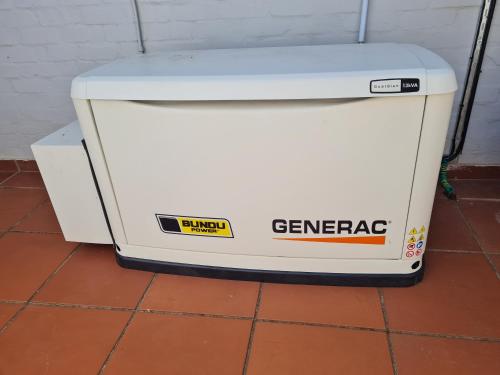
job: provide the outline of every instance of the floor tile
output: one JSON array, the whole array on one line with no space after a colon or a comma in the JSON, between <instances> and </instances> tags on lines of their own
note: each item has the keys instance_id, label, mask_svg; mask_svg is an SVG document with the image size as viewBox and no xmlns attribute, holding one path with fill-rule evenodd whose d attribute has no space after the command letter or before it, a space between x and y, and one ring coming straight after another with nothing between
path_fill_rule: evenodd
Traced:
<instances>
[{"instance_id":1,"label":"floor tile","mask_svg":"<svg viewBox=\"0 0 500 375\"><path fill-rule=\"evenodd\" d=\"M459 202L459 206L466 219L470 224L473 229L480 244L483 250L487 252L500 252L500 201L486 201L464 200Z\"/></svg>"},{"instance_id":2,"label":"floor tile","mask_svg":"<svg viewBox=\"0 0 500 375\"><path fill-rule=\"evenodd\" d=\"M19 224L14 228L17 231L28 231L50 233L61 233L61 229L56 216L54 210L50 201L47 201L38 207L27 217Z\"/></svg>"},{"instance_id":3,"label":"floor tile","mask_svg":"<svg viewBox=\"0 0 500 375\"><path fill-rule=\"evenodd\" d=\"M451 179L500 179L500 166L459 166L448 169L448 177Z\"/></svg>"},{"instance_id":4,"label":"floor tile","mask_svg":"<svg viewBox=\"0 0 500 375\"><path fill-rule=\"evenodd\" d=\"M26 189L18 189L2 188L0 191L0 231L6 230L15 224L44 201L48 199L48 195L44 190Z\"/></svg>"},{"instance_id":5,"label":"floor tile","mask_svg":"<svg viewBox=\"0 0 500 375\"><path fill-rule=\"evenodd\" d=\"M500 338L500 282L482 254L464 254L429 252L426 257L426 273L421 283L408 288L384 288L385 306L387 311L389 328L399 330L482 337Z\"/></svg>"},{"instance_id":6,"label":"floor tile","mask_svg":"<svg viewBox=\"0 0 500 375\"><path fill-rule=\"evenodd\" d=\"M37 164L35 160L18 160L17 163L21 171L39 171Z\"/></svg>"},{"instance_id":7,"label":"floor tile","mask_svg":"<svg viewBox=\"0 0 500 375\"><path fill-rule=\"evenodd\" d=\"M2 303L4 304L0 304L0 328L24 305L22 304L8 304ZM0 369L0 375L1 373L1 367Z\"/></svg>"},{"instance_id":8,"label":"floor tile","mask_svg":"<svg viewBox=\"0 0 500 375\"><path fill-rule=\"evenodd\" d=\"M456 201L445 199L435 199L429 230L428 249L473 251L481 251L460 212Z\"/></svg>"},{"instance_id":9,"label":"floor tile","mask_svg":"<svg viewBox=\"0 0 500 375\"><path fill-rule=\"evenodd\" d=\"M7 233L0 240L0 299L7 300L27 300L41 285L47 278L78 244L64 241L62 235L56 234Z\"/></svg>"},{"instance_id":10,"label":"floor tile","mask_svg":"<svg viewBox=\"0 0 500 375\"><path fill-rule=\"evenodd\" d=\"M17 171L17 167L15 161L13 160L0 160L0 171Z\"/></svg>"},{"instance_id":11,"label":"floor tile","mask_svg":"<svg viewBox=\"0 0 500 375\"><path fill-rule=\"evenodd\" d=\"M138 302L152 277L152 273L122 268L115 261L114 249L108 245L95 245L85 244L80 247L76 253L40 292L35 298L36 301L105 306L135 308Z\"/></svg>"},{"instance_id":12,"label":"floor tile","mask_svg":"<svg viewBox=\"0 0 500 375\"><path fill-rule=\"evenodd\" d=\"M97 374L107 355L111 349L130 316L130 312L32 306L28 306L0 337L0 374L21 374L26 375L37 374L83 374Z\"/></svg>"},{"instance_id":13,"label":"floor tile","mask_svg":"<svg viewBox=\"0 0 500 375\"><path fill-rule=\"evenodd\" d=\"M258 323L254 335L252 348L247 375L282 375L350 374L392 374L392 367L387 345L386 334L378 332L319 327L289 324Z\"/></svg>"},{"instance_id":14,"label":"floor tile","mask_svg":"<svg viewBox=\"0 0 500 375\"><path fill-rule=\"evenodd\" d=\"M491 255L491 259L496 269L496 272L500 274L500 255Z\"/></svg>"},{"instance_id":15,"label":"floor tile","mask_svg":"<svg viewBox=\"0 0 500 375\"><path fill-rule=\"evenodd\" d=\"M436 188L434 199L448 199L444 194L444 189L438 184Z\"/></svg>"},{"instance_id":16,"label":"floor tile","mask_svg":"<svg viewBox=\"0 0 500 375\"><path fill-rule=\"evenodd\" d=\"M12 172L0 171L0 184L4 182L7 179L15 174L17 172Z\"/></svg>"},{"instance_id":17,"label":"floor tile","mask_svg":"<svg viewBox=\"0 0 500 375\"><path fill-rule=\"evenodd\" d=\"M11 187L16 187L43 188L44 184L40 173L36 172L21 172L19 173L2 184L2 186Z\"/></svg>"},{"instance_id":18,"label":"floor tile","mask_svg":"<svg viewBox=\"0 0 500 375\"><path fill-rule=\"evenodd\" d=\"M108 375L117 374L123 375L130 374L153 374L211 375L233 375L242 373L251 324L249 320L226 319L185 316L171 316L159 314L137 313L119 344L104 373Z\"/></svg>"},{"instance_id":19,"label":"floor tile","mask_svg":"<svg viewBox=\"0 0 500 375\"><path fill-rule=\"evenodd\" d=\"M447 375L494 374L500 374L500 343L483 342L479 341L416 336L402 335L391 335L393 348L398 369L399 375Z\"/></svg>"},{"instance_id":20,"label":"floor tile","mask_svg":"<svg viewBox=\"0 0 500 375\"><path fill-rule=\"evenodd\" d=\"M215 314L250 317L254 315L259 286L259 283L240 281L169 275L158 275L146 295L141 307L145 309Z\"/></svg>"},{"instance_id":21,"label":"floor tile","mask_svg":"<svg viewBox=\"0 0 500 375\"><path fill-rule=\"evenodd\" d=\"M355 326L377 328L384 328L384 322L378 294L375 288L336 287L330 286L293 285L279 284L264 284L259 312L259 319L282 320Z\"/></svg>"},{"instance_id":22,"label":"floor tile","mask_svg":"<svg viewBox=\"0 0 500 375\"><path fill-rule=\"evenodd\" d=\"M483 180L458 180L451 182L454 187L456 191L457 197L460 199L468 198L495 199L500 199L500 179L495 179L487 180L481 179Z\"/></svg>"}]
</instances>

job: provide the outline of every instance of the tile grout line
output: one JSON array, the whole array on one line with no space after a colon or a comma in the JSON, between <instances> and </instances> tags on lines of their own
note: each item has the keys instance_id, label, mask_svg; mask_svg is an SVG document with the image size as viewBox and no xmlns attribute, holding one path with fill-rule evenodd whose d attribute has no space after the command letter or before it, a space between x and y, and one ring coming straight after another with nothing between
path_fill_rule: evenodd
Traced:
<instances>
[{"instance_id":1,"label":"tile grout line","mask_svg":"<svg viewBox=\"0 0 500 375\"><path fill-rule=\"evenodd\" d=\"M395 355L392 341L389 329L388 316L385 306L384 294L381 288L377 288L377 292L378 294L382 312L385 330L389 354L394 375L398 375L398 367Z\"/></svg>"},{"instance_id":2,"label":"tile grout line","mask_svg":"<svg viewBox=\"0 0 500 375\"><path fill-rule=\"evenodd\" d=\"M375 328L325 323L318 323L298 321L294 321L270 319L262 319L256 318L256 322L306 326L315 327L354 330L373 332L388 332L394 334L452 339L488 342L495 343L500 343L500 338L458 335L424 332L398 330L394 329ZM152 314L178 316L188 316L237 320L253 320L253 317L247 317L189 312L180 312L145 309L138 309L123 307L104 306L48 302L36 301L29 301L31 302L12 300L0 300L0 304L25 304L37 306L77 309L134 312L136 311L141 313Z\"/></svg>"},{"instance_id":3,"label":"tile grout line","mask_svg":"<svg viewBox=\"0 0 500 375\"><path fill-rule=\"evenodd\" d=\"M256 322L290 325L306 326L311 327L326 328L343 329L360 331L377 332L382 333L387 331L383 328L378 328L355 326L343 325L339 324L325 323L318 323L299 321L294 321L271 319L257 319Z\"/></svg>"},{"instance_id":4,"label":"tile grout line","mask_svg":"<svg viewBox=\"0 0 500 375\"><path fill-rule=\"evenodd\" d=\"M39 293L58 273L66 264L79 250L82 246L82 243L79 243L61 263L47 278L41 285L32 295L27 301L26 304L30 304L33 300Z\"/></svg>"},{"instance_id":5,"label":"tile grout line","mask_svg":"<svg viewBox=\"0 0 500 375\"><path fill-rule=\"evenodd\" d=\"M500 200L500 198L489 198L471 197L462 197L458 199L460 200L469 201L492 202L499 202Z\"/></svg>"},{"instance_id":6,"label":"tile grout line","mask_svg":"<svg viewBox=\"0 0 500 375\"><path fill-rule=\"evenodd\" d=\"M93 310L115 311L132 312L136 310L134 308L122 307L109 306L87 305L81 304L61 303L55 302L35 301L31 301L27 303L30 305L37 306L52 307L72 309Z\"/></svg>"},{"instance_id":7,"label":"tile grout line","mask_svg":"<svg viewBox=\"0 0 500 375\"><path fill-rule=\"evenodd\" d=\"M385 332L393 334L397 334L413 336L431 337L449 339L456 339L474 341L478 341L496 343L500 343L500 338L496 338L475 336L470 336L446 334L437 333L421 332L399 330L375 328L355 326L351 326L325 323L315 323L295 321L291 321L267 319L257 319L257 322L262 322L280 324L300 325L303 326L327 328L342 329L363 331L384 333Z\"/></svg>"},{"instance_id":8,"label":"tile grout line","mask_svg":"<svg viewBox=\"0 0 500 375\"><path fill-rule=\"evenodd\" d=\"M43 199L36 205L23 216L16 222L14 224L7 228L7 229L4 233L0 234L0 239L4 235L9 232L17 233L17 231L13 231L13 229L27 219L38 209L48 201L50 201L49 197L45 198L47 199ZM78 247L81 245L79 243ZM52 233L48 233L46 234L50 234Z\"/></svg>"},{"instance_id":9,"label":"tile grout line","mask_svg":"<svg viewBox=\"0 0 500 375\"><path fill-rule=\"evenodd\" d=\"M61 235L64 233L60 232L43 231L29 230L24 230L12 229L8 232L13 233L17 233L36 234L57 234Z\"/></svg>"},{"instance_id":10,"label":"tile grout line","mask_svg":"<svg viewBox=\"0 0 500 375\"><path fill-rule=\"evenodd\" d=\"M4 184L16 176L20 174L20 171L19 170L15 172L12 172L14 173L3 180L1 181L0 185L3 185ZM5 186L0 186L3 187L7 187Z\"/></svg>"},{"instance_id":11,"label":"tile grout line","mask_svg":"<svg viewBox=\"0 0 500 375\"><path fill-rule=\"evenodd\" d=\"M27 307L32 301L43 287L48 284L62 268L74 255L80 248L82 244L76 245L74 249L68 254L56 268L42 283L24 303L23 301L23 306L9 319L0 327L0 335L8 329L8 328Z\"/></svg>"},{"instance_id":12,"label":"tile grout line","mask_svg":"<svg viewBox=\"0 0 500 375\"><path fill-rule=\"evenodd\" d=\"M16 175L19 172L11 171L0 171L0 173L11 173L11 175L7 175L9 176L2 178L4 179L0 179L0 186L5 182Z\"/></svg>"},{"instance_id":13,"label":"tile grout line","mask_svg":"<svg viewBox=\"0 0 500 375\"><path fill-rule=\"evenodd\" d=\"M20 167L17 159L14 159L14 163L16 167L18 173L19 171L20 173L21 169Z\"/></svg>"},{"instance_id":14,"label":"tile grout line","mask_svg":"<svg viewBox=\"0 0 500 375\"><path fill-rule=\"evenodd\" d=\"M486 177L468 178L455 178L453 177L448 179L452 181L457 181L459 180L464 181L462 180L469 181L474 181L491 180L500 180L500 177Z\"/></svg>"},{"instance_id":15,"label":"tile grout line","mask_svg":"<svg viewBox=\"0 0 500 375\"><path fill-rule=\"evenodd\" d=\"M445 339L456 340L463 340L484 342L495 343L500 343L500 338L493 338L473 336L469 336L448 334L435 333L423 332L410 331L398 330L389 330L389 333L409 336L413 336L428 337Z\"/></svg>"},{"instance_id":16,"label":"tile grout line","mask_svg":"<svg viewBox=\"0 0 500 375\"><path fill-rule=\"evenodd\" d=\"M481 249L477 251L465 250L456 250L444 249L428 248L430 249L426 249L426 251L437 252L449 253L462 254L474 254L479 255L477 254L485 253L491 255L500 255L500 251L487 251L480 248Z\"/></svg>"},{"instance_id":17,"label":"tile grout line","mask_svg":"<svg viewBox=\"0 0 500 375\"><path fill-rule=\"evenodd\" d=\"M452 253L461 254L481 254L481 251L460 250L443 249L430 248L425 251L436 252Z\"/></svg>"},{"instance_id":18,"label":"tile grout line","mask_svg":"<svg viewBox=\"0 0 500 375\"><path fill-rule=\"evenodd\" d=\"M463 213L457 201L457 204L458 210L462 219L465 223L469 231L481 250L481 251L487 262L495 274L498 280L499 278L500 280L500 270L497 270L495 265L489 253L485 251L480 241L479 242L479 237L476 233L472 226L467 219Z\"/></svg>"},{"instance_id":19,"label":"tile grout line","mask_svg":"<svg viewBox=\"0 0 500 375\"><path fill-rule=\"evenodd\" d=\"M27 304L37 306L52 307L72 309L95 310L108 311L139 312L147 314L151 314L175 316L187 316L194 317L213 318L233 320L251 320L254 318L232 315L225 315L204 313L173 311L166 311L150 309L138 309L127 307L106 306L92 305L78 304L57 302L35 301L31 301ZM0 300L0 304L25 304L25 301L9 300Z\"/></svg>"},{"instance_id":20,"label":"tile grout line","mask_svg":"<svg viewBox=\"0 0 500 375\"><path fill-rule=\"evenodd\" d=\"M217 319L238 320L245 320L249 321L254 319L251 317L249 317L230 315L213 314L207 313L192 312L172 311L166 311L150 309L138 309L137 312L148 314L166 315L171 316L183 316L192 317L213 318Z\"/></svg>"},{"instance_id":21,"label":"tile grout line","mask_svg":"<svg viewBox=\"0 0 500 375\"><path fill-rule=\"evenodd\" d=\"M262 296L263 284L261 281L259 284L259 288L253 317L247 345L247 349L245 354L244 363L242 371L242 375L246 375L253 345L253 341L256 324L258 320L258 315L260 307Z\"/></svg>"},{"instance_id":22,"label":"tile grout line","mask_svg":"<svg viewBox=\"0 0 500 375\"><path fill-rule=\"evenodd\" d=\"M0 300L0 304L3 305L16 305L25 304L26 302L27 301L15 300Z\"/></svg>"},{"instance_id":23,"label":"tile grout line","mask_svg":"<svg viewBox=\"0 0 500 375\"><path fill-rule=\"evenodd\" d=\"M475 182L480 181L496 181L500 180L500 178L496 177L486 177L484 178L449 178L447 179L451 182L462 181L470 182L469 181Z\"/></svg>"},{"instance_id":24,"label":"tile grout line","mask_svg":"<svg viewBox=\"0 0 500 375\"><path fill-rule=\"evenodd\" d=\"M45 190L47 189L43 186L39 187L27 186L4 186L0 185L0 190L3 189L7 190L8 189L13 189L30 190ZM5 183L5 181L1 183Z\"/></svg>"},{"instance_id":25,"label":"tile grout line","mask_svg":"<svg viewBox=\"0 0 500 375\"><path fill-rule=\"evenodd\" d=\"M125 325L120 333L117 338L99 370L98 375L102 375L104 373L105 369L109 363L118 346L135 316L139 311L139 307L143 301L146 295L154 281L156 279L157 273L153 273L153 274L149 282L143 292L131 314Z\"/></svg>"}]
</instances>

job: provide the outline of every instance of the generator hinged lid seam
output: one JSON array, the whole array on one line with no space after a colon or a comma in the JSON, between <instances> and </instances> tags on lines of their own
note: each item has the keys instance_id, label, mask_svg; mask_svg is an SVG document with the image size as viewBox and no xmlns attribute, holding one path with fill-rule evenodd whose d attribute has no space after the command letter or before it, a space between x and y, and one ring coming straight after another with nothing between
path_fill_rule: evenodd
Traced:
<instances>
[{"instance_id":1,"label":"generator hinged lid seam","mask_svg":"<svg viewBox=\"0 0 500 375\"><path fill-rule=\"evenodd\" d=\"M137 56L120 60L80 75L72 81L71 95L73 99L206 101L211 100L267 100L348 98L407 95L428 95L454 92L457 87L454 71L447 62L432 52L416 45L389 43L351 44L228 49L177 51Z\"/></svg>"}]
</instances>

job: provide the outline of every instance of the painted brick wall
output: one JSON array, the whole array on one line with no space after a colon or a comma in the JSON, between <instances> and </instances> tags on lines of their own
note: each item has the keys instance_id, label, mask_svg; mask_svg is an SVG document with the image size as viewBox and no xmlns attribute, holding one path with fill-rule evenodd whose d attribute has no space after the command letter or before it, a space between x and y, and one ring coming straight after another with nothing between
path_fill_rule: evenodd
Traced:
<instances>
[{"instance_id":1,"label":"painted brick wall","mask_svg":"<svg viewBox=\"0 0 500 375\"><path fill-rule=\"evenodd\" d=\"M76 118L68 95L72 77L95 66L120 57L137 54L135 29L130 0L0 0L0 158L32 158L29 144ZM169 49L287 45L355 42L357 36L360 1L317 0L139 0L145 43L147 52ZM417 43L442 55L456 70L460 85L463 83L481 0L385 0L371 2L367 33L367 42L395 41ZM500 163L499 156L479 155L473 160ZM478 145L483 141L483 127L478 123L474 136ZM490 82L490 90L500 87L500 81L496 78L497 84ZM480 122L489 121L484 113L476 119ZM496 107L492 105L484 109L493 113Z\"/></svg>"},{"instance_id":2,"label":"painted brick wall","mask_svg":"<svg viewBox=\"0 0 500 375\"><path fill-rule=\"evenodd\" d=\"M493 19L481 73L477 92L463 153L460 157L460 163L469 164L500 164L500 6L497 6L496 12Z\"/></svg>"}]
</instances>

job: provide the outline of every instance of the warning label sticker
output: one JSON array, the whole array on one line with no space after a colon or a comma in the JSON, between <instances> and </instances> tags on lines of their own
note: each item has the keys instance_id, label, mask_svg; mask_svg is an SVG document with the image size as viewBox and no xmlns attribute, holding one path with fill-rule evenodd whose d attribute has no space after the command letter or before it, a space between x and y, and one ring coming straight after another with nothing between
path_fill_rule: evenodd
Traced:
<instances>
[{"instance_id":1,"label":"warning label sticker","mask_svg":"<svg viewBox=\"0 0 500 375\"><path fill-rule=\"evenodd\" d=\"M412 228L408 232L406 239L406 257L420 256L423 253L426 228L422 225L418 231L419 226L409 227Z\"/></svg>"},{"instance_id":2,"label":"warning label sticker","mask_svg":"<svg viewBox=\"0 0 500 375\"><path fill-rule=\"evenodd\" d=\"M178 216L157 214L156 216L161 229L165 233L189 235L217 237L230 238L234 238L230 223L227 219L221 218L194 217L188 216Z\"/></svg>"}]
</instances>

